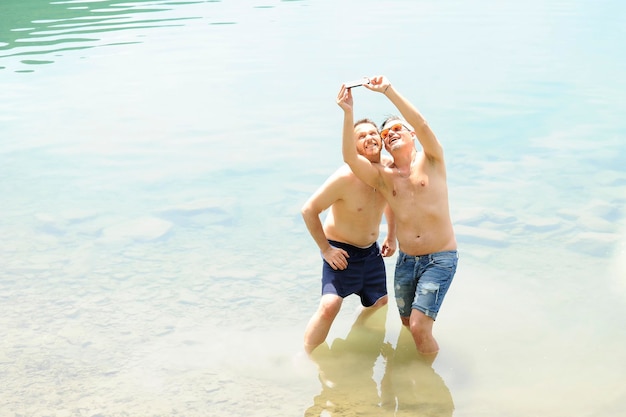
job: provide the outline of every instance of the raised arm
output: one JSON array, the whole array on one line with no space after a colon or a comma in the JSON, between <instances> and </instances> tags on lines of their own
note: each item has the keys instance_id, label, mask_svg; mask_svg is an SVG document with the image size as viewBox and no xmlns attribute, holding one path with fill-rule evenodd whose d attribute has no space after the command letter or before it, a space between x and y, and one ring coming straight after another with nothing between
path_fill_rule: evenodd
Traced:
<instances>
[{"instance_id":1,"label":"raised arm","mask_svg":"<svg viewBox=\"0 0 626 417\"><path fill-rule=\"evenodd\" d=\"M443 148L423 116L413 104L398 92L386 77L382 76L377 76L370 79L370 84L363 85L370 90L383 93L394 105L399 111L404 118L415 130L416 136L422 147L426 156L430 159L439 160L443 161Z\"/></svg>"},{"instance_id":2,"label":"raised arm","mask_svg":"<svg viewBox=\"0 0 626 417\"><path fill-rule=\"evenodd\" d=\"M344 161L348 164L356 176L362 181L374 188L381 188L383 184L378 168L371 163L368 159L363 156L358 154L355 141L354 128L353 100L351 90L342 85L337 98L337 103L344 111L344 118L342 138L342 152Z\"/></svg>"}]
</instances>

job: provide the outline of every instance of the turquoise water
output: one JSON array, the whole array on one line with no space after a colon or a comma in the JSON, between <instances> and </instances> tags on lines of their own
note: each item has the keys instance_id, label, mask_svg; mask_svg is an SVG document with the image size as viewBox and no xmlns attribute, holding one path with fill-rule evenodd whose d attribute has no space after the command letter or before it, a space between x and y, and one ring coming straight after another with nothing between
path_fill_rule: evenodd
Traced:
<instances>
[{"instance_id":1,"label":"turquoise water","mask_svg":"<svg viewBox=\"0 0 626 417\"><path fill-rule=\"evenodd\" d=\"M626 308L626 154L624 24L625 5L617 1L500 2L422 1L84 1L4 0L0 6L0 298L0 376L0 416L166 416L421 415L488 416L621 416L626 408L624 315ZM349 297L328 338L330 347L318 365L300 356L303 330L319 300L320 257L298 213L305 200L341 162L339 145L342 114L334 99L342 81L383 73L423 111L446 149L452 213L461 256L457 275L434 329L442 351L431 368L405 355L395 304L366 329L353 328L358 302ZM394 109L381 96L355 89L356 116L380 119ZM389 280L396 257L387 260Z\"/></svg>"}]
</instances>

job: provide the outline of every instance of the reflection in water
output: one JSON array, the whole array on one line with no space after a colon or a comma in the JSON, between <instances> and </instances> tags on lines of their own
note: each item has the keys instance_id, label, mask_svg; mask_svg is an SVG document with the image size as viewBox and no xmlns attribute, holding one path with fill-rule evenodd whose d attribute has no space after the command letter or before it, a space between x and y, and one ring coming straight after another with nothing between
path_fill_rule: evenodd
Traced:
<instances>
[{"instance_id":1,"label":"reflection in water","mask_svg":"<svg viewBox=\"0 0 626 417\"><path fill-rule=\"evenodd\" d=\"M59 53L65 51L112 45L139 43L138 38L127 38L122 40L118 37L106 36L109 32L163 27L181 25L180 21L193 18L189 17L165 18L154 13L172 10L177 3L164 0L157 1L137 0L129 2L121 2L114 0L95 0L51 2L47 0L3 0L0 16L0 60L15 57L28 66L45 64L54 62ZM0 61L0 69L5 69L7 64ZM201 0L191 0L184 3L199 3Z\"/></svg>"},{"instance_id":2,"label":"reflection in water","mask_svg":"<svg viewBox=\"0 0 626 417\"><path fill-rule=\"evenodd\" d=\"M377 385L373 377L373 371L376 360L380 355L384 340L387 305L379 309L366 319L362 315L358 317L345 339L336 338L329 349L327 342L322 344L313 352L312 357L319 367L319 377L322 387L321 393L314 398L314 405L305 411L305 417L320 416L350 416L354 415L371 416L377 416L381 415L380 400Z\"/></svg>"},{"instance_id":3,"label":"reflection in water","mask_svg":"<svg viewBox=\"0 0 626 417\"><path fill-rule=\"evenodd\" d=\"M454 409L454 403L450 392L442 378L434 370L431 364L432 361L419 355L417 351L413 340L406 328L402 327L395 350L389 343L384 344L382 352L386 360L385 374L381 382L382 406L387 412L382 415L397 416L410 416L441 417L452 416Z\"/></svg>"},{"instance_id":4,"label":"reflection in water","mask_svg":"<svg viewBox=\"0 0 626 417\"><path fill-rule=\"evenodd\" d=\"M314 404L305 411L304 417L323 416L327 417L368 416L420 416L439 417L452 416L454 408L452 397L442 378L434 371L430 363L418 354L409 333L403 327L400 332L396 348L384 341L387 305L368 318L359 316L345 339L335 339L330 347L325 343L319 346L312 354L312 358L318 366L322 392L313 399ZM379 388L374 378L374 366L381 355L386 362L384 375Z\"/></svg>"}]
</instances>

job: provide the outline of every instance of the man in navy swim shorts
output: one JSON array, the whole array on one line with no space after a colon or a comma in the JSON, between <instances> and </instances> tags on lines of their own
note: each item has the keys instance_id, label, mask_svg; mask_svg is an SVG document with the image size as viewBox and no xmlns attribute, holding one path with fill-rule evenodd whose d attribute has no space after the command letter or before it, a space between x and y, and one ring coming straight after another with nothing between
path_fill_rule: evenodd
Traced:
<instances>
[{"instance_id":1,"label":"man in navy swim shorts","mask_svg":"<svg viewBox=\"0 0 626 417\"><path fill-rule=\"evenodd\" d=\"M382 195L374 188L364 183L355 176L346 164L328 178L325 182L308 200L302 208L302 215L308 230L318 246L323 258L322 295L318 309L311 318L305 331L304 340L305 351L310 354L315 348L324 342L345 297L352 294L357 294L365 308L375 309L387 304L386 273L382 256L392 256L396 248L394 217ZM375 123L367 119L363 119L354 123L350 122L350 129L356 141L356 151L375 164L381 164L381 139ZM387 220L388 232L381 249L377 243L383 212ZM330 209L323 225L319 216L326 209Z\"/></svg>"}]
</instances>

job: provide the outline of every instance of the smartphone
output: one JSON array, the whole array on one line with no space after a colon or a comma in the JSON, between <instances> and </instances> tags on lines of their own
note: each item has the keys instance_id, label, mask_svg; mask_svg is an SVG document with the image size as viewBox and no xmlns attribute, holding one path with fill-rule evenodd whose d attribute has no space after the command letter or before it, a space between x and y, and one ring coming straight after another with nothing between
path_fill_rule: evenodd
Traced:
<instances>
[{"instance_id":1,"label":"smartphone","mask_svg":"<svg viewBox=\"0 0 626 417\"><path fill-rule=\"evenodd\" d=\"M370 83L370 79L366 77L361 78L361 79L348 82L345 83L346 88L348 88L348 89L364 85L364 84L368 84Z\"/></svg>"}]
</instances>

